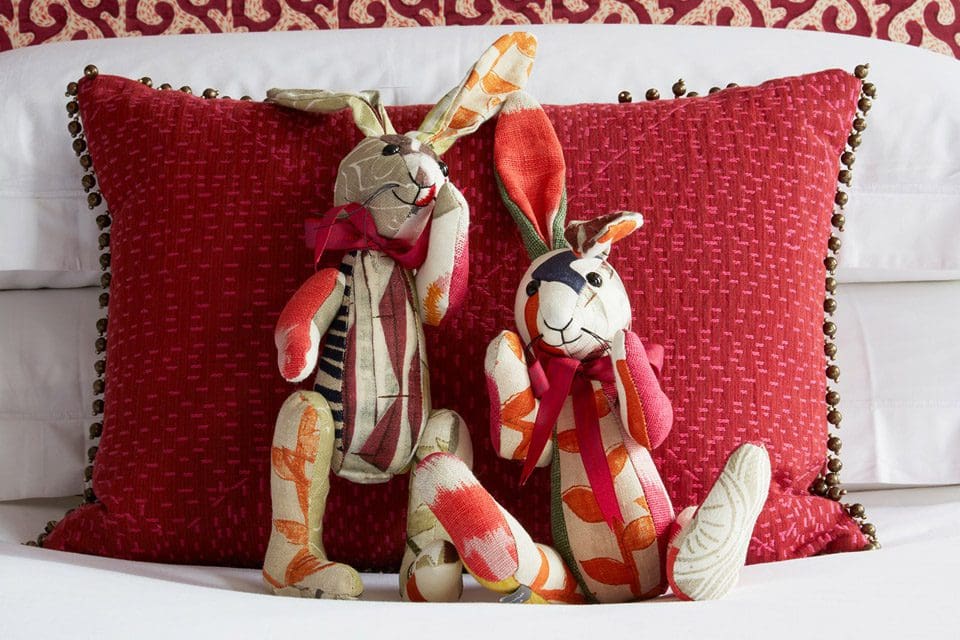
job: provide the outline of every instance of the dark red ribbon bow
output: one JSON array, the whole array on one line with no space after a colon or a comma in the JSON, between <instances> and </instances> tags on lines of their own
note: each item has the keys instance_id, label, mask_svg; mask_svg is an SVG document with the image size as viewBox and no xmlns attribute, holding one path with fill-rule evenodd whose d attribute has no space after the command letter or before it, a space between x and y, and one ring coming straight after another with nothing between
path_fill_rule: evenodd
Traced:
<instances>
[{"instance_id":1,"label":"dark red ribbon bow","mask_svg":"<svg viewBox=\"0 0 960 640\"><path fill-rule=\"evenodd\" d=\"M575 433L589 482L602 513L611 529L623 521L601 436L595 396L592 381L609 384L614 382L613 366L608 356L603 356L587 361L561 357L550 357L546 359L546 375L539 361L531 365L530 372L534 393L540 400L530 444L524 463L521 479L522 484L528 479L552 434L559 414L566 399L572 392L575 423Z\"/></svg>"},{"instance_id":2,"label":"dark red ribbon bow","mask_svg":"<svg viewBox=\"0 0 960 640\"><path fill-rule=\"evenodd\" d=\"M319 218L309 218L305 221L306 245L314 250L315 267L321 264L333 266L339 263L344 253L356 250L375 250L386 254L402 267L411 270L419 268L426 259L431 222L428 222L423 231L412 241L386 238L380 235L369 211L359 203L350 203L332 208Z\"/></svg>"}]
</instances>

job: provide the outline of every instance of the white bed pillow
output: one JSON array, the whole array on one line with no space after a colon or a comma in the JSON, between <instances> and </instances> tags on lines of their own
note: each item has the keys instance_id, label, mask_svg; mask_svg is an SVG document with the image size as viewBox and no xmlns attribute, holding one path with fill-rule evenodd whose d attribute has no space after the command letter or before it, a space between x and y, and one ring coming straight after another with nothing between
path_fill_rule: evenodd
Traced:
<instances>
[{"instance_id":1,"label":"white bed pillow","mask_svg":"<svg viewBox=\"0 0 960 640\"><path fill-rule=\"evenodd\" d=\"M744 84L831 67L851 68L867 60L879 91L855 168L839 275L842 281L935 280L960 278L960 180L960 156L956 143L960 135L960 63L919 48L866 38L808 31L696 26L558 25L529 27L540 39L540 53L530 87L543 103L612 102L623 88L641 96L647 87L658 87L665 96L678 75L699 92L730 81ZM66 133L63 88L92 61L105 73L192 85L197 91L212 85L235 98L246 93L260 99L271 86L306 86L339 89L379 88L388 105L432 102L464 65L501 33L515 27L438 28L173 36L79 41L18 49L0 54L0 119L6 132L14 132L0 148L0 289L17 285L4 271L76 272L91 286L97 279L96 233L79 186L80 172Z\"/></svg>"},{"instance_id":2,"label":"white bed pillow","mask_svg":"<svg viewBox=\"0 0 960 640\"><path fill-rule=\"evenodd\" d=\"M93 421L91 404L93 400L95 323L101 313L98 303L99 289L78 289L26 291L0 291L0 500L75 495L83 491L82 473L86 462L87 430Z\"/></svg>"},{"instance_id":3,"label":"white bed pillow","mask_svg":"<svg viewBox=\"0 0 960 640\"><path fill-rule=\"evenodd\" d=\"M960 282L853 284L840 286L837 317L839 354L842 425L839 433L844 444L841 454L844 482L859 486L947 484L960 484L960 342L957 329L960 316Z\"/></svg>"}]
</instances>

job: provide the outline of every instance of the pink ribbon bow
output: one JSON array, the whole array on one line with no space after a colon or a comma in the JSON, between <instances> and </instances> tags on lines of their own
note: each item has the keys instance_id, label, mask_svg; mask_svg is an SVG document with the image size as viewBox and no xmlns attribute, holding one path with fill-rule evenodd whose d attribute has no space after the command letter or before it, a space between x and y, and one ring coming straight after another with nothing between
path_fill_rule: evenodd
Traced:
<instances>
[{"instance_id":1,"label":"pink ribbon bow","mask_svg":"<svg viewBox=\"0 0 960 640\"><path fill-rule=\"evenodd\" d=\"M419 268L426 259L431 220L420 234L412 240L403 240L383 237L379 233L369 211L359 203L349 203L344 205L332 208L319 218L309 218L305 221L306 243L309 248L314 248L314 260L315 266L323 264L332 266L340 262L344 253L356 250L377 250L387 255L403 268L410 270Z\"/></svg>"},{"instance_id":2,"label":"pink ribbon bow","mask_svg":"<svg viewBox=\"0 0 960 640\"><path fill-rule=\"evenodd\" d=\"M567 397L572 392L575 423L575 433L588 479L604 518L612 529L623 520L602 440L592 380L608 384L614 382L613 366L608 357L602 356L588 361L562 357L548 357L545 376L539 360L530 367L534 393L540 400L530 444L524 463L521 479L521 484L527 481L551 436L561 409Z\"/></svg>"}]
</instances>

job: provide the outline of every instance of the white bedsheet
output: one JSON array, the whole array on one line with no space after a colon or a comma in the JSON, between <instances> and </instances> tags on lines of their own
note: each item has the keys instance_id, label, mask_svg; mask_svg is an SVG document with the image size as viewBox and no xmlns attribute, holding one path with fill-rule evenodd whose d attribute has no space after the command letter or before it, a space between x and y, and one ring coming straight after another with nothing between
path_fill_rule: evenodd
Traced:
<instances>
[{"instance_id":1,"label":"white bedsheet","mask_svg":"<svg viewBox=\"0 0 960 640\"><path fill-rule=\"evenodd\" d=\"M521 607L494 603L494 598L468 578L462 603L453 605L398 603L395 575L366 575L367 594L358 602L319 601L281 598L265 595L256 570L146 564L62 553L22 546L10 541L31 537L46 520L57 517L69 500L26 501L0 504L0 570L0 639L13 640L24 638L282 638L333 635L354 638L568 638L634 637L727 638L957 638L960 621L954 577L960 573L960 486L878 491L849 496L865 504L885 546L878 552L843 554L746 567L737 588L721 602L686 603L667 597L648 603L586 607Z\"/></svg>"}]
</instances>

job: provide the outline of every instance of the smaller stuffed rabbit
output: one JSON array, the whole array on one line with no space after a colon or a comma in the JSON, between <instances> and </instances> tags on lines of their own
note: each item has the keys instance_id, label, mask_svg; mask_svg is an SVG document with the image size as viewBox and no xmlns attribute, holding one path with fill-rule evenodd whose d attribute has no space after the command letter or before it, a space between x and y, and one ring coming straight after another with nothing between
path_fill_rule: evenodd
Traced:
<instances>
[{"instance_id":1,"label":"smaller stuffed rabbit","mask_svg":"<svg viewBox=\"0 0 960 640\"><path fill-rule=\"evenodd\" d=\"M766 499L770 478L769 460L764 447L746 443L733 452L702 505L676 515L650 453L666 439L672 424L672 408L657 379L665 355L661 346L645 345L630 329L632 314L625 286L608 259L612 245L643 225L640 213L619 212L564 226L566 202L563 152L548 118L533 99L519 93L506 103L496 129L495 160L503 196L533 261L520 283L515 300L515 319L519 334L505 330L490 343L485 363L490 397L493 445L501 457L523 461L522 481L538 466L551 466L554 548L536 544L509 513L496 503L462 462L444 452L428 456L419 466L414 485L443 526L468 570L484 585L515 602L620 602L657 597L670 586L680 599L718 599L732 587L743 565L754 524Z\"/></svg>"},{"instance_id":2,"label":"smaller stuffed rabbit","mask_svg":"<svg viewBox=\"0 0 960 640\"><path fill-rule=\"evenodd\" d=\"M460 82L429 111L416 132L397 133L375 91L338 93L319 90L270 90L269 101L282 106L315 113L331 113L348 107L363 138L341 162L333 191L333 208L307 224L307 242L313 247L317 270L293 295L280 315L275 333L280 373L290 382L300 382L316 371L313 390L294 391L278 411L271 454L272 529L262 572L266 585L277 594L308 597L353 598L362 595L363 583L354 567L331 560L323 544L323 524L331 472L356 483L381 483L410 470L430 452L447 451L469 466L473 457L467 424L453 411L432 407L423 324L437 325L466 294L469 208L440 157L455 142L498 113L505 98L522 87L531 73L537 39L520 31L500 37L481 56ZM435 519L416 491L409 491L407 535L400 580L401 596L415 600L457 600L462 588L462 566L452 546L443 540Z\"/></svg>"}]
</instances>

